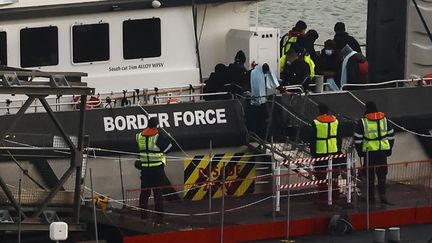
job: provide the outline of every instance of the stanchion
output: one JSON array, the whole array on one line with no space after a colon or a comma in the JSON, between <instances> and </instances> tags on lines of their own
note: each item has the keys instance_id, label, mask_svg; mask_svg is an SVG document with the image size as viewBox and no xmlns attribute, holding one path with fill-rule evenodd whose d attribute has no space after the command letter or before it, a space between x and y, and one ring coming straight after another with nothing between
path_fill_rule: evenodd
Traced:
<instances>
[{"instance_id":1,"label":"stanchion","mask_svg":"<svg viewBox=\"0 0 432 243\"><path fill-rule=\"evenodd\" d=\"M369 153L370 152L366 151L365 162L364 160L366 171L366 220L367 230L371 229L370 228L370 201L369 182Z\"/></svg>"},{"instance_id":2,"label":"stanchion","mask_svg":"<svg viewBox=\"0 0 432 243\"><path fill-rule=\"evenodd\" d=\"M95 239L96 243L98 243L99 242L98 237L98 230L97 223L96 208L94 198L94 191L93 182L92 169L91 167L89 171L90 175L91 190L91 194L93 209L94 224L95 232Z\"/></svg>"},{"instance_id":3,"label":"stanchion","mask_svg":"<svg viewBox=\"0 0 432 243\"><path fill-rule=\"evenodd\" d=\"M287 218L286 235L286 240L289 241L289 239L290 233L289 235L290 227L290 186L289 188L290 182L290 173L291 175L290 169L288 169L287 178L287 186L288 184L287 193ZM290 168L291 161L288 161L288 168Z\"/></svg>"},{"instance_id":4,"label":"stanchion","mask_svg":"<svg viewBox=\"0 0 432 243\"><path fill-rule=\"evenodd\" d=\"M351 154L347 154L347 204L351 204L352 198L351 199L352 193L352 174L351 176L352 171L351 166L352 166L351 159Z\"/></svg>"},{"instance_id":5,"label":"stanchion","mask_svg":"<svg viewBox=\"0 0 432 243\"><path fill-rule=\"evenodd\" d=\"M333 193L332 183L333 171L332 173L333 167L333 160L331 157L328 161L328 170L327 175L328 193L328 205L332 205L333 204L332 199L332 191Z\"/></svg>"},{"instance_id":6,"label":"stanchion","mask_svg":"<svg viewBox=\"0 0 432 243\"><path fill-rule=\"evenodd\" d=\"M209 161L208 172L209 194L208 192L209 197L208 208L209 216L208 220L210 225L212 222L212 213L211 215L212 207L212 169L212 140L210 140L209 145Z\"/></svg>"},{"instance_id":7,"label":"stanchion","mask_svg":"<svg viewBox=\"0 0 432 243\"><path fill-rule=\"evenodd\" d=\"M224 229L225 205L225 194L226 170L226 163L227 162L223 161L222 172L222 195L221 218L221 235L220 242L223 243L224 241Z\"/></svg>"}]
</instances>

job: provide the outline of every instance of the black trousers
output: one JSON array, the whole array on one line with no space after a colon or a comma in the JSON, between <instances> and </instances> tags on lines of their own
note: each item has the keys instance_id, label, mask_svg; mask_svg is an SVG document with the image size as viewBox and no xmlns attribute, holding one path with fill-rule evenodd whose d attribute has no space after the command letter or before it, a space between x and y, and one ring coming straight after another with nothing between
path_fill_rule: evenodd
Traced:
<instances>
[{"instance_id":1,"label":"black trousers","mask_svg":"<svg viewBox=\"0 0 432 243\"><path fill-rule=\"evenodd\" d=\"M346 166L340 164L344 162L337 159L333 159L332 172L332 185L333 189L332 196L333 194L333 199L338 199L340 193L339 192L339 187L337 179L340 174L342 169L346 168ZM314 174L317 180L326 180L327 178L328 166L328 161L326 160L324 161L318 161L314 163L315 168L314 169ZM327 201L327 196L328 184L326 182L318 184L318 200L321 201ZM317 156L319 157L323 157L328 155L321 155L323 156Z\"/></svg>"},{"instance_id":2,"label":"black trousers","mask_svg":"<svg viewBox=\"0 0 432 243\"><path fill-rule=\"evenodd\" d=\"M375 181L376 183L375 177L376 175L377 183L377 190L380 196L384 196L386 192L386 179L388 172L387 157L382 153L377 152L377 153L370 152L369 159L369 196L374 198L375 194ZM366 161L363 162L364 170L363 175L366 179Z\"/></svg>"},{"instance_id":3,"label":"black trousers","mask_svg":"<svg viewBox=\"0 0 432 243\"><path fill-rule=\"evenodd\" d=\"M266 133L268 113L267 105L265 102L264 104L258 105L249 105L249 107L247 117L247 123L250 131L254 132L260 137L264 139Z\"/></svg>"},{"instance_id":4,"label":"black trousers","mask_svg":"<svg viewBox=\"0 0 432 243\"><path fill-rule=\"evenodd\" d=\"M166 186L166 177L164 169L164 165L153 167L147 167L149 168L144 167L141 171L141 192L139 201L140 207L144 209L148 209L148 201L152 190L153 192L155 207L155 211L162 212L164 211L163 206L163 196L162 191L164 190L160 187ZM141 211L141 217L143 218L147 217L147 211ZM157 217L163 217L163 214L159 213L156 213Z\"/></svg>"},{"instance_id":5,"label":"black trousers","mask_svg":"<svg viewBox=\"0 0 432 243\"><path fill-rule=\"evenodd\" d=\"M386 164L385 165L375 166L370 166L369 171L369 196L374 198L375 194L375 176L376 174L377 182L377 190L380 196L384 196L386 192L386 177L388 172L388 168ZM364 175L365 179L366 177L366 172Z\"/></svg>"}]
</instances>

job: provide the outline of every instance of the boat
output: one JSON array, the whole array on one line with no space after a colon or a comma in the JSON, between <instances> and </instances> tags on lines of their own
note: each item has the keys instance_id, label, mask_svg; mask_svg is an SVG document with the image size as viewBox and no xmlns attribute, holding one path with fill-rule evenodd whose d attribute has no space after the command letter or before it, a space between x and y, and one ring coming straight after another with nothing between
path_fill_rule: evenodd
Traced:
<instances>
[{"instance_id":1,"label":"boat","mask_svg":"<svg viewBox=\"0 0 432 243\"><path fill-rule=\"evenodd\" d=\"M85 119L79 105L79 97L68 95L52 95L45 98L52 107L56 117L73 143L80 144L80 130L86 135L81 178L79 172L67 180L62 180L71 156L65 152L68 142L54 127L39 100L29 105L31 111L23 115L11 131L7 130L16 112L24 105L23 96L17 95L2 96L4 116L0 117L1 131L5 136L1 150L3 157L1 178L8 184L17 187L17 176L25 171L49 190L58 187L73 193L77 183L84 201L89 201L95 192L110 196L110 205L116 210L136 204L136 190L140 188L139 172L133 167L136 157L134 135L146 126L148 116L158 116L162 127L175 141L177 150L170 154L166 170L172 185L183 185L185 199L196 200L206 198L206 192L187 194L192 189L184 184L202 183L197 162L205 169L210 161L205 159L210 153L237 163L229 173L230 180L256 178L272 172L271 166L245 166L252 156L268 162L273 148L277 159L287 160L308 155L305 145L290 141L289 137L303 137L303 121L311 120L316 112L316 102L322 101L331 105L334 112L344 117L342 124L344 137L349 138L355 119L361 116L361 100L374 99L403 129L429 134L431 114L429 104L423 104L432 91L430 86L416 86L422 75L428 73L427 66L432 65L425 42L424 31L417 19L415 8L404 1L382 1L377 7L370 3L367 52L371 67L372 89L349 92L323 93L277 97L274 101L272 134L280 147L276 149L263 139L250 136L244 119L245 100L231 99L207 102L202 100L202 80L208 77L217 63L230 63L238 50L243 49L247 58L247 63L268 61L273 70L278 70L278 56L279 30L271 28L249 27L249 9L256 1L228 0L177 1L171 0L74 1L68 0L39 2L30 0L0 2L1 42L0 63L19 69L0 72L15 78L24 77L34 82L48 78L51 83L60 76L67 85L86 85L96 90L88 95L93 100L88 102ZM411 161L429 159L430 144L406 132L399 132L397 140L404 141L396 151L397 161ZM254 181L254 183L234 185L231 194L251 196L273 190L270 181ZM40 191L35 185L34 181L24 174L21 178L23 187L31 196ZM301 174L310 171L307 167L289 168ZM389 15L385 8L389 6L403 6ZM411 103L397 102L401 96L410 97ZM389 40L382 28L390 31L396 37ZM49 205L58 214L65 214L57 205ZM413 153L407 153L402 144L409 144ZM160 232L144 226L144 233ZM221 167L217 163L214 173L221 174ZM78 124L80 119L84 119L82 131ZM306 179L300 176L296 183L303 183ZM91 185L89 167L92 171L93 190ZM78 232L82 225L72 225ZM195 165L192 171L188 171L188 165ZM394 109L394 101L398 104L400 109ZM48 153L41 148L51 148ZM402 84L409 87L393 87Z\"/></svg>"}]
</instances>

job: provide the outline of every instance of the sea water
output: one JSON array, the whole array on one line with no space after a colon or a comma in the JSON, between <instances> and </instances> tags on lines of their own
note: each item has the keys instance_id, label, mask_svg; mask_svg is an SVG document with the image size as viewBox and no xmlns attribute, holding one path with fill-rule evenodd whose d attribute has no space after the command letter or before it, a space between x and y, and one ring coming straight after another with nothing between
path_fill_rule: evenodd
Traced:
<instances>
[{"instance_id":1,"label":"sea water","mask_svg":"<svg viewBox=\"0 0 432 243\"><path fill-rule=\"evenodd\" d=\"M258 3L258 22L259 26L272 27L280 29L281 36L293 27L298 20L302 20L306 22L309 29L314 29L319 33L319 38L315 44L323 44L326 39L333 39L334 33L333 29L336 22L344 22L346 26L346 31L357 39L360 44L366 44L367 0L277 0L265 0ZM253 27L256 22L256 7L251 7L251 17L250 22Z\"/></svg>"}]
</instances>

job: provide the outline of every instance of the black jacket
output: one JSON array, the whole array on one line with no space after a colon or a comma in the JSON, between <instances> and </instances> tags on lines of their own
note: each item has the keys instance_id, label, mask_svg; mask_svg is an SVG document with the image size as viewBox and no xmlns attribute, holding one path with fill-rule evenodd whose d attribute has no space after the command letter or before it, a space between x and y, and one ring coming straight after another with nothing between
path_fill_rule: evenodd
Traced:
<instances>
[{"instance_id":1,"label":"black jacket","mask_svg":"<svg viewBox=\"0 0 432 243\"><path fill-rule=\"evenodd\" d=\"M310 68L308 64L306 63L302 57L299 57L298 59L294 61L291 65L286 65L283 73L281 73L281 79L283 80L282 85L303 85L306 89L310 79Z\"/></svg>"},{"instance_id":2,"label":"black jacket","mask_svg":"<svg viewBox=\"0 0 432 243\"><path fill-rule=\"evenodd\" d=\"M243 64L236 62L229 64L227 71L227 79L228 83L234 84L239 86L246 90L249 85L247 83L246 74L248 70L245 68Z\"/></svg>"},{"instance_id":3,"label":"black jacket","mask_svg":"<svg viewBox=\"0 0 432 243\"><path fill-rule=\"evenodd\" d=\"M324 49L323 49L317 59L316 64L315 70L317 74L324 75L325 72L334 72L334 74L333 78L335 79L336 85L337 83L339 87L340 85L340 77L341 61L340 57L336 51L334 51L332 55L329 56L325 54ZM330 76L325 76L326 79Z\"/></svg>"},{"instance_id":4,"label":"black jacket","mask_svg":"<svg viewBox=\"0 0 432 243\"><path fill-rule=\"evenodd\" d=\"M336 42L336 47L339 51L340 50L348 44L353 50L359 53L362 53L361 50L360 46L358 42L355 38L351 36L346 32L338 32L340 33L336 33L334 37L334 41Z\"/></svg>"}]
</instances>

